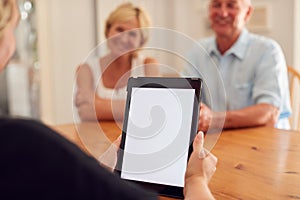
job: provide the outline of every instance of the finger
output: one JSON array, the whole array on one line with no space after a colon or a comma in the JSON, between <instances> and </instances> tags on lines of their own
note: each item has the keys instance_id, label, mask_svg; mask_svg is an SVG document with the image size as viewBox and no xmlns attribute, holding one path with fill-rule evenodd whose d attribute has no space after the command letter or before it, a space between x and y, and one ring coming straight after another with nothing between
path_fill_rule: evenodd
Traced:
<instances>
[{"instance_id":1,"label":"finger","mask_svg":"<svg viewBox=\"0 0 300 200\"><path fill-rule=\"evenodd\" d=\"M199 131L194 140L193 144L193 148L195 152L195 153L199 155L199 154L203 147L203 141L204 135L202 131Z\"/></svg>"},{"instance_id":2,"label":"finger","mask_svg":"<svg viewBox=\"0 0 300 200\"><path fill-rule=\"evenodd\" d=\"M204 147L204 133L201 131L199 131L197 135L197 138L199 141L198 147L195 147L199 150L198 155L200 159L202 159L206 157L207 157L208 153L209 153Z\"/></svg>"},{"instance_id":3,"label":"finger","mask_svg":"<svg viewBox=\"0 0 300 200\"><path fill-rule=\"evenodd\" d=\"M202 149L203 148L204 140L204 133L201 131L199 131L197 135L197 137L199 140L199 149Z\"/></svg>"}]
</instances>

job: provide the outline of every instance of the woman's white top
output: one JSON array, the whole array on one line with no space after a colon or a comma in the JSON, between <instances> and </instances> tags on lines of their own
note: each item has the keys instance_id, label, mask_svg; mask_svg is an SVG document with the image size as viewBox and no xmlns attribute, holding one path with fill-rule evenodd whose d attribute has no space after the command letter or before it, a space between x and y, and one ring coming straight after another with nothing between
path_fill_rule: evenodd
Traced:
<instances>
[{"instance_id":1,"label":"woman's white top","mask_svg":"<svg viewBox=\"0 0 300 200\"><path fill-rule=\"evenodd\" d=\"M117 89L109 88L105 87L102 81L102 73L100 64L99 59L99 57L94 57L86 61L86 62L89 66L93 75L93 79L94 87L98 96L105 99L125 100L127 95L126 90L126 86ZM145 57L140 55L136 56L132 60L131 64L130 77L141 77L145 76L145 70L144 63ZM78 123L82 121L81 120L78 113L77 108L74 104L73 107L73 116L74 122ZM75 85L74 94L75 96L77 89L77 85Z\"/></svg>"},{"instance_id":2,"label":"woman's white top","mask_svg":"<svg viewBox=\"0 0 300 200\"><path fill-rule=\"evenodd\" d=\"M109 88L105 87L102 81L102 73L99 58L95 58L88 61L87 62L92 72L94 81L94 87L98 96L102 98L109 99L126 99L126 86L117 89ZM146 59L142 56L139 55L135 57L132 60L131 64L130 77L140 77L145 76L144 63L144 59Z\"/></svg>"}]
</instances>

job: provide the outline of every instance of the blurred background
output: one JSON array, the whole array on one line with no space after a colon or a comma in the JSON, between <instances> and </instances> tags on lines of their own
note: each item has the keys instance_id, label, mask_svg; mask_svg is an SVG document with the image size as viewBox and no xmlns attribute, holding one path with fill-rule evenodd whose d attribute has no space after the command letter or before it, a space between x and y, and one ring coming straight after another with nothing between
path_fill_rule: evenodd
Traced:
<instances>
[{"instance_id":1,"label":"blurred background","mask_svg":"<svg viewBox=\"0 0 300 200\"><path fill-rule=\"evenodd\" d=\"M0 77L0 115L24 116L38 119L50 124L73 123L72 101L74 80L76 67L85 60L91 50L99 43L104 42L103 25L111 10L125 0L22 0L18 0L21 13L21 19L16 34L18 44L16 53L5 71ZM300 70L300 43L300 39L295 36L300 36L300 0L252 0L255 10L248 27L252 31L275 39L282 47L288 64ZM171 29L184 34L192 39L196 40L211 34L207 21L206 10L208 0L131 0L134 4L144 7L151 17L153 26ZM165 62L171 65L177 61L167 57L160 57L159 60L170 60ZM167 76L169 71L164 69L162 72Z\"/></svg>"}]
</instances>

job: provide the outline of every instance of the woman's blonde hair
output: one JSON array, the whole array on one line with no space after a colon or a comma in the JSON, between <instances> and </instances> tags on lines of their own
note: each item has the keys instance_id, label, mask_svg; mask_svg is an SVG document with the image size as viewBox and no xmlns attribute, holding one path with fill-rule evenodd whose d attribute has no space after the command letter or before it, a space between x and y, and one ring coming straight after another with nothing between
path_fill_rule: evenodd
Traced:
<instances>
[{"instance_id":1,"label":"woman's blonde hair","mask_svg":"<svg viewBox=\"0 0 300 200\"><path fill-rule=\"evenodd\" d=\"M9 22L12 16L13 8L13 0L0 0L0 38L2 38L3 31Z\"/></svg>"},{"instance_id":2,"label":"woman's blonde hair","mask_svg":"<svg viewBox=\"0 0 300 200\"><path fill-rule=\"evenodd\" d=\"M125 22L135 17L137 18L139 24L139 28L142 28L149 27L151 23L147 13L141 8L135 6L131 3L128 2L120 5L113 11L111 13L106 21L105 30L105 36L107 37L110 29L113 24L117 22ZM142 37L141 46L143 45L147 42L149 35L145 28L141 31Z\"/></svg>"}]
</instances>

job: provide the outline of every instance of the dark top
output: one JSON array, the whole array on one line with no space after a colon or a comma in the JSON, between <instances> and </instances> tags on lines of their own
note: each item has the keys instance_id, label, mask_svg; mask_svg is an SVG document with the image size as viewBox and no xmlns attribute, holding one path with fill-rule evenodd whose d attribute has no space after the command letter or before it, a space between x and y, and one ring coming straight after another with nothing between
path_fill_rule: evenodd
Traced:
<instances>
[{"instance_id":1,"label":"dark top","mask_svg":"<svg viewBox=\"0 0 300 200\"><path fill-rule=\"evenodd\" d=\"M74 144L44 125L35 121L20 119L0 119L0 199L49 199L53 200L64 199L106 199L110 200L119 199L125 200L130 199L157 199L156 195L145 191L137 186L129 183L125 182L99 165L98 161L84 153Z\"/></svg>"}]
</instances>

